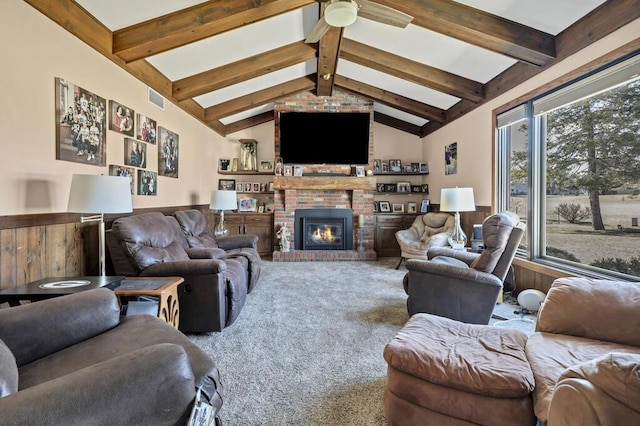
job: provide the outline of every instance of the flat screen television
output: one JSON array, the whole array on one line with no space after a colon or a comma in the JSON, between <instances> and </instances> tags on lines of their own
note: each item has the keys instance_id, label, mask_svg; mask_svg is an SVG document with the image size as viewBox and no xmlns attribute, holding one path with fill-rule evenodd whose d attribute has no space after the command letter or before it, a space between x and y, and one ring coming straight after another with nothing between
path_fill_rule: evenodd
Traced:
<instances>
[{"instance_id":1,"label":"flat screen television","mask_svg":"<svg viewBox=\"0 0 640 426\"><path fill-rule=\"evenodd\" d=\"M280 156L286 164L324 164L347 165L368 165L369 155L370 113L366 112L288 112L284 111L279 114L279 126Z\"/></svg>"}]
</instances>

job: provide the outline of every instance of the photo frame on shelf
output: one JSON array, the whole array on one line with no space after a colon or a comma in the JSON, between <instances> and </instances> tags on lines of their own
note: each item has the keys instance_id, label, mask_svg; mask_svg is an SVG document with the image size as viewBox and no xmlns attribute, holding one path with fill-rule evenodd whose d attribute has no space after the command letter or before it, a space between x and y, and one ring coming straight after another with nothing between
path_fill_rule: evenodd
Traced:
<instances>
[{"instance_id":1,"label":"photo frame on shelf","mask_svg":"<svg viewBox=\"0 0 640 426\"><path fill-rule=\"evenodd\" d=\"M403 173L408 173L408 174L413 172L412 166L410 165L403 165L402 168Z\"/></svg>"},{"instance_id":2,"label":"photo frame on shelf","mask_svg":"<svg viewBox=\"0 0 640 426\"><path fill-rule=\"evenodd\" d=\"M411 185L411 192L419 193L423 191L422 190L421 185Z\"/></svg>"},{"instance_id":3,"label":"photo frame on shelf","mask_svg":"<svg viewBox=\"0 0 640 426\"><path fill-rule=\"evenodd\" d=\"M407 213L417 213L417 203L415 202L409 202L407 205Z\"/></svg>"},{"instance_id":4,"label":"photo frame on shelf","mask_svg":"<svg viewBox=\"0 0 640 426\"><path fill-rule=\"evenodd\" d=\"M385 192L393 192L395 193L397 189L397 185L393 183L386 183L385 186Z\"/></svg>"},{"instance_id":5,"label":"photo frame on shelf","mask_svg":"<svg viewBox=\"0 0 640 426\"><path fill-rule=\"evenodd\" d=\"M421 184L421 192L424 193L429 193L429 185L427 184Z\"/></svg>"},{"instance_id":6,"label":"photo frame on shelf","mask_svg":"<svg viewBox=\"0 0 640 426\"><path fill-rule=\"evenodd\" d=\"M420 173L420 163L416 162L412 162L410 166L411 172L414 173Z\"/></svg>"},{"instance_id":7,"label":"photo frame on shelf","mask_svg":"<svg viewBox=\"0 0 640 426\"><path fill-rule=\"evenodd\" d=\"M236 189L235 187L236 192L244 192L244 182L236 182Z\"/></svg>"},{"instance_id":8,"label":"photo frame on shelf","mask_svg":"<svg viewBox=\"0 0 640 426\"><path fill-rule=\"evenodd\" d=\"M420 173L428 174L429 172L428 164L426 163L419 163Z\"/></svg>"},{"instance_id":9,"label":"photo frame on shelf","mask_svg":"<svg viewBox=\"0 0 640 426\"><path fill-rule=\"evenodd\" d=\"M290 165L285 165L283 171L284 169L284 176L293 176L293 167Z\"/></svg>"},{"instance_id":10,"label":"photo frame on shelf","mask_svg":"<svg viewBox=\"0 0 640 426\"><path fill-rule=\"evenodd\" d=\"M295 165L293 168L293 175L299 177L299 176L303 176L303 167L300 165Z\"/></svg>"},{"instance_id":11,"label":"photo frame on shelf","mask_svg":"<svg viewBox=\"0 0 640 426\"><path fill-rule=\"evenodd\" d=\"M239 206L238 211L241 212L256 212L257 210L257 199L253 198L241 198L239 201L238 208Z\"/></svg>"},{"instance_id":12,"label":"photo frame on shelf","mask_svg":"<svg viewBox=\"0 0 640 426\"><path fill-rule=\"evenodd\" d=\"M232 161L231 171L233 172L237 172L238 170L238 162L239 162L238 158L233 158Z\"/></svg>"},{"instance_id":13,"label":"photo frame on shelf","mask_svg":"<svg viewBox=\"0 0 640 426\"><path fill-rule=\"evenodd\" d=\"M379 204L379 211L383 213L391 212L391 206L389 201L380 201Z\"/></svg>"},{"instance_id":14,"label":"photo frame on shelf","mask_svg":"<svg viewBox=\"0 0 640 426\"><path fill-rule=\"evenodd\" d=\"M389 162L389 171L393 173L398 173L402 172L402 163L400 159L390 159Z\"/></svg>"},{"instance_id":15,"label":"photo frame on shelf","mask_svg":"<svg viewBox=\"0 0 640 426\"><path fill-rule=\"evenodd\" d=\"M373 172L376 173L380 173L382 170L382 164L380 159L374 159L373 166Z\"/></svg>"},{"instance_id":16,"label":"photo frame on shelf","mask_svg":"<svg viewBox=\"0 0 640 426\"><path fill-rule=\"evenodd\" d=\"M264 213L265 210L265 206L264 205L260 205L259 207L258 205L258 213Z\"/></svg>"},{"instance_id":17,"label":"photo frame on shelf","mask_svg":"<svg viewBox=\"0 0 640 426\"><path fill-rule=\"evenodd\" d=\"M379 211L379 203L378 201L374 201L373 204L373 209L374 213L380 212Z\"/></svg>"},{"instance_id":18,"label":"photo frame on shelf","mask_svg":"<svg viewBox=\"0 0 640 426\"><path fill-rule=\"evenodd\" d=\"M376 187L377 192L385 192L385 184L383 183L378 183L377 182Z\"/></svg>"},{"instance_id":19,"label":"photo frame on shelf","mask_svg":"<svg viewBox=\"0 0 640 426\"><path fill-rule=\"evenodd\" d=\"M389 163L387 162L383 162L382 164L382 168L381 172L384 173L389 173Z\"/></svg>"},{"instance_id":20,"label":"photo frame on shelf","mask_svg":"<svg viewBox=\"0 0 640 426\"><path fill-rule=\"evenodd\" d=\"M411 183L407 181L408 182L402 181L404 182L397 182L396 185L396 192L401 193L410 193L411 191Z\"/></svg>"},{"instance_id":21,"label":"photo frame on shelf","mask_svg":"<svg viewBox=\"0 0 640 426\"><path fill-rule=\"evenodd\" d=\"M265 172L273 172L273 162L269 161L261 161L260 166L260 171Z\"/></svg>"},{"instance_id":22,"label":"photo frame on shelf","mask_svg":"<svg viewBox=\"0 0 640 426\"><path fill-rule=\"evenodd\" d=\"M392 211L395 213L404 213L404 204L400 203L393 203L392 207Z\"/></svg>"},{"instance_id":23,"label":"photo frame on shelf","mask_svg":"<svg viewBox=\"0 0 640 426\"><path fill-rule=\"evenodd\" d=\"M252 190L252 183L250 182L244 182L244 192L251 192Z\"/></svg>"},{"instance_id":24,"label":"photo frame on shelf","mask_svg":"<svg viewBox=\"0 0 640 426\"><path fill-rule=\"evenodd\" d=\"M267 191L270 192L274 192L274 185L273 181L269 181L271 182L268 182Z\"/></svg>"},{"instance_id":25,"label":"photo frame on shelf","mask_svg":"<svg viewBox=\"0 0 640 426\"><path fill-rule=\"evenodd\" d=\"M428 199L423 199L421 203L421 207L420 211L421 213L425 213L429 212L430 202L430 200Z\"/></svg>"},{"instance_id":26,"label":"photo frame on shelf","mask_svg":"<svg viewBox=\"0 0 640 426\"><path fill-rule=\"evenodd\" d=\"M252 183L252 192L260 192L261 186L259 182L256 182Z\"/></svg>"},{"instance_id":27,"label":"photo frame on shelf","mask_svg":"<svg viewBox=\"0 0 640 426\"><path fill-rule=\"evenodd\" d=\"M226 172L230 172L231 170L231 159L225 158L220 158L219 161L218 167L218 171Z\"/></svg>"},{"instance_id":28,"label":"photo frame on shelf","mask_svg":"<svg viewBox=\"0 0 640 426\"><path fill-rule=\"evenodd\" d=\"M235 190L236 188L236 180L234 179L219 179L218 189L221 190Z\"/></svg>"},{"instance_id":29,"label":"photo frame on shelf","mask_svg":"<svg viewBox=\"0 0 640 426\"><path fill-rule=\"evenodd\" d=\"M359 177L364 177L365 175L365 170L364 166L356 166L356 176Z\"/></svg>"},{"instance_id":30,"label":"photo frame on shelf","mask_svg":"<svg viewBox=\"0 0 640 426\"><path fill-rule=\"evenodd\" d=\"M240 157L239 166L240 170L249 171L258 171L257 160L257 146L258 142L253 139L240 139Z\"/></svg>"}]
</instances>

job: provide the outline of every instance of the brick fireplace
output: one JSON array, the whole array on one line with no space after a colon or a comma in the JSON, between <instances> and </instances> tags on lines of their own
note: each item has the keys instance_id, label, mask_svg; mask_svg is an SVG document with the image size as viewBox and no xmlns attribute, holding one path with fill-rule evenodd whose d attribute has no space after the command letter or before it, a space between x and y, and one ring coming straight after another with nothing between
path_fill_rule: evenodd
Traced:
<instances>
[{"instance_id":1,"label":"brick fireplace","mask_svg":"<svg viewBox=\"0 0 640 426\"><path fill-rule=\"evenodd\" d=\"M377 260L377 255L374 249L374 221L373 208L376 185L375 176L353 177L350 165L304 165L303 176L274 176L274 224L276 233L284 224L291 233L291 248L289 252L282 252L276 249L273 254L273 261L323 261L346 260ZM345 250L302 250L295 234L295 213L297 209L350 209L352 213L352 234L353 248ZM275 116L275 156L279 156L280 149L279 132L279 112L290 111L370 112L371 116L369 143L369 161L366 169L371 171L373 160L373 103L369 100L335 88L333 97L318 97L309 92L301 93L278 101L274 104ZM304 141L303 134L300 141Z\"/></svg>"}]
</instances>

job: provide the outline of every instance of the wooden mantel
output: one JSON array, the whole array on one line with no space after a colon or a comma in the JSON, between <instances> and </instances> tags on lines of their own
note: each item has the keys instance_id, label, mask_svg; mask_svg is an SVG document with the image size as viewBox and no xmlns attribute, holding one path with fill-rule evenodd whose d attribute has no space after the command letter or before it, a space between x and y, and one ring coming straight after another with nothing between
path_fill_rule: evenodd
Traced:
<instances>
[{"instance_id":1,"label":"wooden mantel","mask_svg":"<svg viewBox=\"0 0 640 426\"><path fill-rule=\"evenodd\" d=\"M376 190L376 176L357 177L353 176L333 176L302 176L294 177L274 176L274 190L300 189L323 190Z\"/></svg>"}]
</instances>

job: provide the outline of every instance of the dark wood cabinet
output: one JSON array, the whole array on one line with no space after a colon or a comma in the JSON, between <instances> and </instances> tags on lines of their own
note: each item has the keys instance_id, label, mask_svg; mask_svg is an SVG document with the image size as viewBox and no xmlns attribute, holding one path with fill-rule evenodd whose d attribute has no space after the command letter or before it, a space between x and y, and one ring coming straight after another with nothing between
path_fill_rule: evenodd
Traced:
<instances>
[{"instance_id":1,"label":"dark wood cabinet","mask_svg":"<svg viewBox=\"0 0 640 426\"><path fill-rule=\"evenodd\" d=\"M374 249L379 257L391 257L400 256L401 251L396 239L395 234L398 230L409 228L419 214L375 214L375 238Z\"/></svg>"},{"instance_id":2,"label":"dark wood cabinet","mask_svg":"<svg viewBox=\"0 0 640 426\"><path fill-rule=\"evenodd\" d=\"M258 251L261 256L271 256L273 252L273 214L269 213L227 213L225 216L225 223L230 235L256 235L259 237L258 244ZM219 219L218 215L216 215L216 224Z\"/></svg>"}]
</instances>

